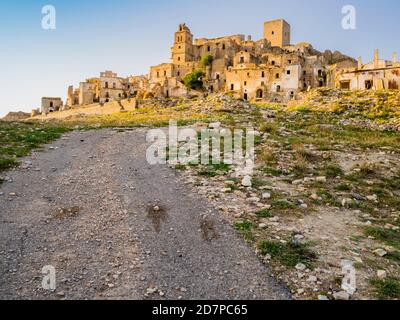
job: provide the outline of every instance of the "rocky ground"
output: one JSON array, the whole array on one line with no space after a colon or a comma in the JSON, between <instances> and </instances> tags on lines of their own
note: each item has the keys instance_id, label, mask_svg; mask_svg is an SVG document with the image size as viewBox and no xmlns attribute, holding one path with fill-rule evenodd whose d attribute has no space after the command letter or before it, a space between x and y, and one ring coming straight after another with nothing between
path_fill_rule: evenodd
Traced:
<instances>
[{"instance_id":1,"label":"rocky ground","mask_svg":"<svg viewBox=\"0 0 400 320\"><path fill-rule=\"evenodd\" d=\"M196 165L176 166L198 190L199 194L207 196L221 211L252 246L270 269L290 287L295 297L299 299L400 299L400 258L400 219L400 196L399 134L370 130L362 127L344 126L342 122L343 118L331 115L308 112L287 112L270 108L258 109L247 105L247 111L235 117L234 128L250 126L260 129L256 138L256 158L255 169L251 177L238 176L234 167L215 165L206 166ZM356 274L355 290L342 288L345 271L342 266L349 266ZM224 125L213 123L212 127Z\"/></svg>"},{"instance_id":2,"label":"rocky ground","mask_svg":"<svg viewBox=\"0 0 400 320\"><path fill-rule=\"evenodd\" d=\"M291 297L289 291L270 276L268 270L241 237L206 199L192 192L191 186L182 181L180 174L164 165L150 166L146 160L145 129L125 130L106 130L67 133L61 139L45 147L44 152L33 152L31 156L22 159L20 167L2 174L4 182L0 188L0 299L287 299ZM49 265L55 266L57 285L55 292L42 289L42 268Z\"/></svg>"},{"instance_id":3,"label":"rocky ground","mask_svg":"<svg viewBox=\"0 0 400 320\"><path fill-rule=\"evenodd\" d=\"M142 102L138 109L127 105L125 110L108 115L94 112L55 115L61 128L51 129L52 122L35 131L34 137L26 127L21 131L22 139L7 128L5 136L11 148L0 149L5 154L4 169L16 163L9 153L18 146L20 154L25 155L27 141L33 148L67 130L118 126L122 129L70 133L44 152L24 160L20 168L0 178L6 181L0 191L1 230L1 296L9 298L29 297L50 298L251 298L286 298L290 295L269 277L270 273L286 285L295 299L400 299L400 138L398 126L400 100L398 92L343 92L321 89L309 93L304 99L286 106L238 101L221 94L198 99L150 100ZM190 124L197 130L204 128L256 129L256 157L252 173L224 164L205 165L177 164L149 167L144 159L143 129L132 131L126 127L166 126L169 120L176 120L181 127ZM40 270L44 262L57 266L62 284L58 293L47 293L40 289ZM350 270L353 276L351 286L342 286ZM238 239L239 234L247 244Z\"/></svg>"}]
</instances>

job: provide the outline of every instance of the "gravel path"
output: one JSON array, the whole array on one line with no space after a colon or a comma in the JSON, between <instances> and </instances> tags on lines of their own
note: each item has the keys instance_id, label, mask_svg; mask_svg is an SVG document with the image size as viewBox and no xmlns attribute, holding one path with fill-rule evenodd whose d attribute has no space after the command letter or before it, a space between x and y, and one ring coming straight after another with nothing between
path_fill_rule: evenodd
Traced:
<instances>
[{"instance_id":1,"label":"gravel path","mask_svg":"<svg viewBox=\"0 0 400 320\"><path fill-rule=\"evenodd\" d=\"M269 276L266 269L243 240L207 201L192 191L192 187L184 183L177 172L165 166L150 166L145 159L145 129L122 132L109 130L70 133L38 153L24 159L21 167L6 174L8 180L0 188L0 299L248 299L290 299L288 291ZM56 269L57 290L53 293L42 289L42 266L51 265ZM152 211L155 204L160 208L159 212Z\"/></svg>"}]
</instances>

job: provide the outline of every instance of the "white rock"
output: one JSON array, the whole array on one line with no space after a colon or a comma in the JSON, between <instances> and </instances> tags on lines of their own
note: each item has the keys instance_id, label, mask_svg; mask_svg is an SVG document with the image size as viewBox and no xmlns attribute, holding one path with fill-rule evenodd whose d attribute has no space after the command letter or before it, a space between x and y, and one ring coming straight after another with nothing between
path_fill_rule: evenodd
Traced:
<instances>
[{"instance_id":1,"label":"white rock","mask_svg":"<svg viewBox=\"0 0 400 320\"><path fill-rule=\"evenodd\" d=\"M298 264L297 264L295 268L300 271L303 271L307 268L306 265L302 264L304 263L300 263Z\"/></svg>"},{"instance_id":2,"label":"white rock","mask_svg":"<svg viewBox=\"0 0 400 320\"><path fill-rule=\"evenodd\" d=\"M315 276L311 276L308 278L308 282L313 282L314 283L318 281L317 277Z\"/></svg>"},{"instance_id":3,"label":"white rock","mask_svg":"<svg viewBox=\"0 0 400 320\"><path fill-rule=\"evenodd\" d=\"M373 196L368 196L365 198L369 201L374 201L374 202L378 200L378 196L376 195L371 195Z\"/></svg>"},{"instance_id":4,"label":"white rock","mask_svg":"<svg viewBox=\"0 0 400 320\"><path fill-rule=\"evenodd\" d=\"M384 270L378 270L377 273L378 278L383 279L387 278L387 272Z\"/></svg>"},{"instance_id":5,"label":"white rock","mask_svg":"<svg viewBox=\"0 0 400 320\"><path fill-rule=\"evenodd\" d=\"M241 183L243 185L241 186L247 187L251 187L252 185L252 180L251 176L246 175L243 179Z\"/></svg>"},{"instance_id":6,"label":"white rock","mask_svg":"<svg viewBox=\"0 0 400 320\"><path fill-rule=\"evenodd\" d=\"M303 183L303 180L296 180L291 183L294 185L299 185Z\"/></svg>"},{"instance_id":7,"label":"white rock","mask_svg":"<svg viewBox=\"0 0 400 320\"><path fill-rule=\"evenodd\" d=\"M263 199L270 199L271 197L271 193L263 193L262 196Z\"/></svg>"},{"instance_id":8,"label":"white rock","mask_svg":"<svg viewBox=\"0 0 400 320\"><path fill-rule=\"evenodd\" d=\"M259 228L262 229L263 229L267 228L267 224L263 223L261 223L260 225L259 223Z\"/></svg>"},{"instance_id":9,"label":"white rock","mask_svg":"<svg viewBox=\"0 0 400 320\"><path fill-rule=\"evenodd\" d=\"M317 177L316 180L316 182L320 182L324 183L327 182L327 178L324 176L320 176L322 177Z\"/></svg>"},{"instance_id":10,"label":"white rock","mask_svg":"<svg viewBox=\"0 0 400 320\"><path fill-rule=\"evenodd\" d=\"M301 295L302 294L306 291L303 289L298 289L297 292L297 294Z\"/></svg>"},{"instance_id":11,"label":"white rock","mask_svg":"<svg viewBox=\"0 0 400 320\"><path fill-rule=\"evenodd\" d=\"M374 251L375 254L381 257L383 257L387 255L387 251L386 251L383 249L378 249Z\"/></svg>"},{"instance_id":12,"label":"white rock","mask_svg":"<svg viewBox=\"0 0 400 320\"><path fill-rule=\"evenodd\" d=\"M329 301L329 298L327 296L323 295L319 295L318 298L318 300L323 301Z\"/></svg>"},{"instance_id":13,"label":"white rock","mask_svg":"<svg viewBox=\"0 0 400 320\"><path fill-rule=\"evenodd\" d=\"M309 197L313 200L319 200L319 196L317 194L313 194Z\"/></svg>"},{"instance_id":14,"label":"white rock","mask_svg":"<svg viewBox=\"0 0 400 320\"><path fill-rule=\"evenodd\" d=\"M350 295L346 292L344 291L340 291L342 292L337 292L333 294L334 299L337 300L348 300L350 299Z\"/></svg>"}]
</instances>

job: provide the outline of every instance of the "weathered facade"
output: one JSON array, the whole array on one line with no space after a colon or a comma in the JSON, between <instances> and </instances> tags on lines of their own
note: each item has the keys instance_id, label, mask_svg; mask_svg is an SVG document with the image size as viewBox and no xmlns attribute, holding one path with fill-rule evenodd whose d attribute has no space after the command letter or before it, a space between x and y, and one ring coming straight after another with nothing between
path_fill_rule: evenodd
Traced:
<instances>
[{"instance_id":1,"label":"weathered facade","mask_svg":"<svg viewBox=\"0 0 400 320\"><path fill-rule=\"evenodd\" d=\"M184 86L182 82L184 76L197 69L203 69L205 74L203 79L204 86L207 92L223 91L241 99L250 100L286 101L295 98L298 92L315 87L321 87L327 85L327 75L328 65L339 61L348 60L356 63L352 58L339 54L333 57L330 52L320 53L307 43L301 43L297 45L290 45L291 27L285 20L280 19L264 23L264 38L254 42L250 36L235 35L212 39L194 39L190 29L184 24L180 25L174 37L174 43L171 49L171 62L151 67L149 76L150 88L156 96L171 97L189 95L190 93ZM212 64L206 67L201 65L201 59L206 56L212 56Z\"/></svg>"},{"instance_id":2,"label":"weathered facade","mask_svg":"<svg viewBox=\"0 0 400 320\"><path fill-rule=\"evenodd\" d=\"M391 61L383 60L379 58L379 51L375 49L374 56L374 60L364 65L360 57L357 67L353 68L344 68L336 72L334 84L336 88L347 90L370 90L393 89L400 89L400 64L397 60L396 54L394 53Z\"/></svg>"},{"instance_id":3,"label":"weathered facade","mask_svg":"<svg viewBox=\"0 0 400 320\"><path fill-rule=\"evenodd\" d=\"M43 97L42 99L41 108L41 112L46 114L50 112L53 112L61 110L63 106L63 102L61 98L57 97Z\"/></svg>"},{"instance_id":4,"label":"weathered facade","mask_svg":"<svg viewBox=\"0 0 400 320\"><path fill-rule=\"evenodd\" d=\"M105 103L113 101L116 101L136 96L138 92L148 87L148 79L143 76L133 76L125 78L120 77L111 71L104 71L106 72L101 72L99 77L90 78L85 81L80 83L79 88L75 89L71 86L69 86L67 94L67 101L66 108L73 108L82 105L86 105L96 103Z\"/></svg>"},{"instance_id":5,"label":"weathered facade","mask_svg":"<svg viewBox=\"0 0 400 320\"><path fill-rule=\"evenodd\" d=\"M181 23L174 35L170 61L150 68L149 74L145 76L131 76L124 79L111 71L102 72L99 77L90 78L80 83L79 88L68 87L66 109L96 103L105 103L135 97L157 97L161 98L178 97L188 97L216 92L222 92L239 99L258 101L285 102L297 98L300 92L319 87L326 87L356 90L373 89L398 89L400 85L400 65L394 53L392 61L381 60L376 50L374 61L364 65L360 59L358 61L337 51L320 52L314 49L311 44L304 42L291 44L291 25L283 19L264 22L263 38L254 42L251 37L239 34L210 39L206 38L195 39L187 25ZM203 75L201 79L203 91L188 89L184 84L185 75L201 69ZM62 108L61 98L42 98L42 112L52 112ZM204 64L203 58L207 58L208 63Z\"/></svg>"}]
</instances>

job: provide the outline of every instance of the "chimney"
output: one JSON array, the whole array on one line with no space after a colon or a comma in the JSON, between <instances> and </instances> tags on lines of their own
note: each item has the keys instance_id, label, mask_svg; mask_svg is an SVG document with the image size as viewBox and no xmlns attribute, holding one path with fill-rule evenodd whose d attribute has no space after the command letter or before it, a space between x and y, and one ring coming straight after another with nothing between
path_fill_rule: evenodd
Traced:
<instances>
[{"instance_id":1,"label":"chimney","mask_svg":"<svg viewBox=\"0 0 400 320\"><path fill-rule=\"evenodd\" d=\"M362 64L363 66L362 62L362 58L361 55L358 59L358 69L362 69Z\"/></svg>"},{"instance_id":2,"label":"chimney","mask_svg":"<svg viewBox=\"0 0 400 320\"><path fill-rule=\"evenodd\" d=\"M397 64L397 55L395 51L392 55L392 63L393 65Z\"/></svg>"},{"instance_id":3,"label":"chimney","mask_svg":"<svg viewBox=\"0 0 400 320\"><path fill-rule=\"evenodd\" d=\"M379 51L380 50L376 49L374 51L374 68L378 68L379 66Z\"/></svg>"},{"instance_id":4,"label":"chimney","mask_svg":"<svg viewBox=\"0 0 400 320\"><path fill-rule=\"evenodd\" d=\"M252 41L252 36L250 35L248 35L248 41Z\"/></svg>"}]
</instances>

